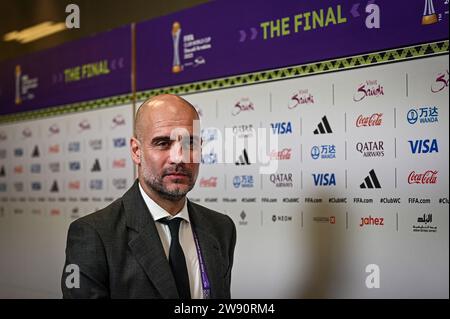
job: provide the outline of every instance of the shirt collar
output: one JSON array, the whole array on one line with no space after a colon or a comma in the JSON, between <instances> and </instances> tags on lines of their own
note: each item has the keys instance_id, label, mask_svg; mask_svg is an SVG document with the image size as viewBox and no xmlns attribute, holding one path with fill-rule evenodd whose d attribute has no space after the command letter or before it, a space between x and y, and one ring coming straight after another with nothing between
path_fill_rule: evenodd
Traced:
<instances>
[{"instance_id":1,"label":"shirt collar","mask_svg":"<svg viewBox=\"0 0 450 319\"><path fill-rule=\"evenodd\" d=\"M178 214L172 217L172 215L160 206L146 194L139 182L138 184L140 191L145 203L147 206L154 221L157 221L164 218L168 218L171 219L177 217L181 218L190 223L190 221L187 206L187 199L185 199L185 202L183 207Z\"/></svg>"}]
</instances>

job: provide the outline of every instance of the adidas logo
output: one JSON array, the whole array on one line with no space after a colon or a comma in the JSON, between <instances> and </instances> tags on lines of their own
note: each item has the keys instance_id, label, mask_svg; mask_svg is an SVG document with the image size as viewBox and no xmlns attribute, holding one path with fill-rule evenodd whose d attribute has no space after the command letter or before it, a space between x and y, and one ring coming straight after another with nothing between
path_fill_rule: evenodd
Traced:
<instances>
[{"instance_id":1,"label":"adidas logo","mask_svg":"<svg viewBox=\"0 0 450 319\"><path fill-rule=\"evenodd\" d=\"M91 167L91 172L97 172L101 171L100 163L98 159L96 159L94 163L92 169Z\"/></svg>"},{"instance_id":2,"label":"adidas logo","mask_svg":"<svg viewBox=\"0 0 450 319\"><path fill-rule=\"evenodd\" d=\"M374 170L373 169L369 172L369 176L367 176L364 180L364 182L360 184L360 188L364 189L368 188L369 189L377 188L381 188L381 186L377 177Z\"/></svg>"},{"instance_id":3,"label":"adidas logo","mask_svg":"<svg viewBox=\"0 0 450 319\"><path fill-rule=\"evenodd\" d=\"M32 157L39 157L40 155L39 149L37 145L36 145L32 153Z\"/></svg>"},{"instance_id":4,"label":"adidas logo","mask_svg":"<svg viewBox=\"0 0 450 319\"><path fill-rule=\"evenodd\" d=\"M244 149L242 154L239 156L238 161L235 162L236 165L248 165L252 164L250 163L246 149Z\"/></svg>"},{"instance_id":5,"label":"adidas logo","mask_svg":"<svg viewBox=\"0 0 450 319\"><path fill-rule=\"evenodd\" d=\"M59 189L58 184L56 180L55 179L51 187L50 192L59 192Z\"/></svg>"},{"instance_id":6,"label":"adidas logo","mask_svg":"<svg viewBox=\"0 0 450 319\"><path fill-rule=\"evenodd\" d=\"M318 124L318 128L314 130L313 134L323 134L332 133L332 130L328 121L325 115L324 117L323 115L322 120L323 121Z\"/></svg>"}]
</instances>

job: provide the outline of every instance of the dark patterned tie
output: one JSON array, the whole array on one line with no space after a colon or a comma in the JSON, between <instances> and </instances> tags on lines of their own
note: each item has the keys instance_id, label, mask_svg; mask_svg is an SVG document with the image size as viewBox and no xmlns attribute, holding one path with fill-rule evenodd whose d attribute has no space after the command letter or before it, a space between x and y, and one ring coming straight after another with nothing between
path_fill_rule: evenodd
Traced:
<instances>
[{"instance_id":1,"label":"dark patterned tie","mask_svg":"<svg viewBox=\"0 0 450 319\"><path fill-rule=\"evenodd\" d=\"M168 225L171 235L171 243L169 253L169 263L173 273L177 287L178 293L181 299L191 299L189 280L185 257L181 246L179 240L179 229L182 218L177 218L169 219L165 218L158 221L164 224Z\"/></svg>"}]
</instances>

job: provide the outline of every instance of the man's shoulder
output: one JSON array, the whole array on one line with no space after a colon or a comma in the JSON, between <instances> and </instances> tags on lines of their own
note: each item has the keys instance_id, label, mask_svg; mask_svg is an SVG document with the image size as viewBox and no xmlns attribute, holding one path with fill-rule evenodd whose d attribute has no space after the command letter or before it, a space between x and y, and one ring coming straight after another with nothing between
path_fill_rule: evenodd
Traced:
<instances>
[{"instance_id":1,"label":"man's shoulder","mask_svg":"<svg viewBox=\"0 0 450 319\"><path fill-rule=\"evenodd\" d=\"M123 216L123 202L121 197L111 203L107 206L101 209L91 213L76 220L71 224L87 224L95 228L103 227L116 224Z\"/></svg>"}]
</instances>

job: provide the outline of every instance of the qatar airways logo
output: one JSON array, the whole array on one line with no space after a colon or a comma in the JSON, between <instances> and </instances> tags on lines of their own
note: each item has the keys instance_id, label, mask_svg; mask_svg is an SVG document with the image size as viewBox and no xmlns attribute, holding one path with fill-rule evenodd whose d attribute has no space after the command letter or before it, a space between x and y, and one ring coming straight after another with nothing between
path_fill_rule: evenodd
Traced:
<instances>
[{"instance_id":1,"label":"qatar airways logo","mask_svg":"<svg viewBox=\"0 0 450 319\"><path fill-rule=\"evenodd\" d=\"M408 183L411 184L436 184L438 175L437 177L438 171L436 170L428 170L422 173L417 173L414 171L411 172L408 177Z\"/></svg>"},{"instance_id":2,"label":"qatar airways logo","mask_svg":"<svg viewBox=\"0 0 450 319\"><path fill-rule=\"evenodd\" d=\"M382 119L383 113L374 113L373 115L367 116L359 115L356 121L356 127L362 127L381 126L382 124Z\"/></svg>"},{"instance_id":3,"label":"qatar airways logo","mask_svg":"<svg viewBox=\"0 0 450 319\"><path fill-rule=\"evenodd\" d=\"M242 112L249 111L254 111L255 109L253 102L251 102L249 98L242 98L237 102L235 104L232 113L233 116L235 116Z\"/></svg>"},{"instance_id":4,"label":"qatar airways logo","mask_svg":"<svg viewBox=\"0 0 450 319\"><path fill-rule=\"evenodd\" d=\"M378 97L384 95L384 87L380 84L379 84L377 80L367 80L359 85L356 92L353 97L354 102L358 102L362 100L367 97Z\"/></svg>"},{"instance_id":5,"label":"qatar airways logo","mask_svg":"<svg viewBox=\"0 0 450 319\"><path fill-rule=\"evenodd\" d=\"M289 104L288 105L288 109L292 109L298 107L296 106L303 105L314 104L314 96L307 90L309 89L302 89L304 90L300 90L293 95L290 100L291 100Z\"/></svg>"}]
</instances>

